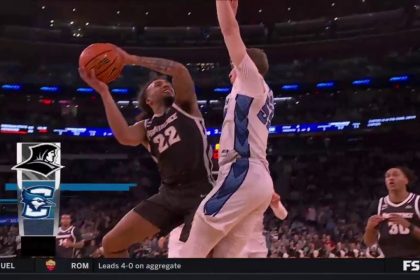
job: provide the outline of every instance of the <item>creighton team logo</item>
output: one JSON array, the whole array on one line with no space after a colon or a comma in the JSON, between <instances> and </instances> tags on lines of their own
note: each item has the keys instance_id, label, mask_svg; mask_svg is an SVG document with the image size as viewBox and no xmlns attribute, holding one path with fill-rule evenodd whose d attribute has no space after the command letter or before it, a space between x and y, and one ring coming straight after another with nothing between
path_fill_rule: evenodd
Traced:
<instances>
[{"instance_id":1,"label":"creighton team logo","mask_svg":"<svg viewBox=\"0 0 420 280\"><path fill-rule=\"evenodd\" d=\"M30 156L26 161L19 164L13 167L12 169L17 170L23 170L33 172L44 176L45 177L49 176L52 173L64 167L55 162L57 153L60 149L56 146L48 143L49 144L40 144L35 146L29 147L30 151Z\"/></svg>"},{"instance_id":2,"label":"creighton team logo","mask_svg":"<svg viewBox=\"0 0 420 280\"><path fill-rule=\"evenodd\" d=\"M22 199L21 201L24 205L22 216L30 218L43 218L48 217L51 207L56 205L52 200L54 192L54 188L46 186L35 186L25 189L23 189L22 194Z\"/></svg>"},{"instance_id":3,"label":"creighton team logo","mask_svg":"<svg viewBox=\"0 0 420 280\"><path fill-rule=\"evenodd\" d=\"M62 165L61 164L61 154L60 143L17 143L17 164L12 169L17 171L17 192L18 197L19 231L21 236L52 236L57 233L59 216L58 210L59 206L59 192Z\"/></svg>"}]
</instances>

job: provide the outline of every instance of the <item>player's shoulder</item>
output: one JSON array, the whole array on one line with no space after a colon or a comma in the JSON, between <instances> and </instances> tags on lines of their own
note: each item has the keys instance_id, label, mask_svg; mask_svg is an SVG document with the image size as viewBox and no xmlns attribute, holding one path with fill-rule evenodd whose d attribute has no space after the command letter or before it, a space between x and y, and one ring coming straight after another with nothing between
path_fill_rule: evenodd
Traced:
<instances>
[{"instance_id":1,"label":"player's shoulder","mask_svg":"<svg viewBox=\"0 0 420 280\"><path fill-rule=\"evenodd\" d=\"M415 193L410 192L408 196L404 202L404 203L401 204L410 204L416 202L418 198L418 195Z\"/></svg>"},{"instance_id":2,"label":"player's shoulder","mask_svg":"<svg viewBox=\"0 0 420 280\"><path fill-rule=\"evenodd\" d=\"M78 233L79 232L79 228L73 225L69 228L69 230L68 231L72 234Z\"/></svg>"},{"instance_id":3,"label":"player's shoulder","mask_svg":"<svg viewBox=\"0 0 420 280\"><path fill-rule=\"evenodd\" d=\"M379 197L379 198L372 200L368 207L368 215L370 216L378 214L381 212L381 208L383 200L383 197Z\"/></svg>"},{"instance_id":4,"label":"player's shoulder","mask_svg":"<svg viewBox=\"0 0 420 280\"><path fill-rule=\"evenodd\" d=\"M415 192L410 192L409 194L413 197L409 200L416 200L420 199L420 194L414 193Z\"/></svg>"},{"instance_id":5,"label":"player's shoulder","mask_svg":"<svg viewBox=\"0 0 420 280\"><path fill-rule=\"evenodd\" d=\"M390 204L389 195L385 195L380 197L376 200L378 211L383 210L384 210L393 204L391 202Z\"/></svg>"},{"instance_id":6,"label":"player's shoulder","mask_svg":"<svg viewBox=\"0 0 420 280\"><path fill-rule=\"evenodd\" d=\"M412 201L414 202L417 208L420 208L420 194L414 193L412 193L413 195Z\"/></svg>"},{"instance_id":7,"label":"player's shoulder","mask_svg":"<svg viewBox=\"0 0 420 280\"><path fill-rule=\"evenodd\" d=\"M135 125L139 126L143 126L146 129L150 128L153 124L153 118L149 118L145 119L136 123Z\"/></svg>"},{"instance_id":8,"label":"player's shoulder","mask_svg":"<svg viewBox=\"0 0 420 280\"><path fill-rule=\"evenodd\" d=\"M175 103L174 102L168 111L168 117L172 117L173 115L173 113L180 113L178 114L185 117L188 119L196 120L201 121L203 120L203 118L200 113L200 116L194 115L191 113L186 111L185 108L183 108L179 105Z\"/></svg>"},{"instance_id":9,"label":"player's shoulder","mask_svg":"<svg viewBox=\"0 0 420 280\"><path fill-rule=\"evenodd\" d=\"M237 75L238 73L236 80L244 79L245 80L250 78L255 79L255 77L263 79L263 77L259 72L257 66L248 54L245 54L241 61L238 65L234 65L237 71Z\"/></svg>"},{"instance_id":10,"label":"player's shoulder","mask_svg":"<svg viewBox=\"0 0 420 280\"><path fill-rule=\"evenodd\" d=\"M420 198L420 194L416 193L411 193L414 195L415 199L419 199Z\"/></svg>"},{"instance_id":11,"label":"player's shoulder","mask_svg":"<svg viewBox=\"0 0 420 280\"><path fill-rule=\"evenodd\" d=\"M264 88L265 93L272 98L274 98L274 94L273 91L268 84L264 77L261 76L263 82Z\"/></svg>"},{"instance_id":12,"label":"player's shoulder","mask_svg":"<svg viewBox=\"0 0 420 280\"><path fill-rule=\"evenodd\" d=\"M414 206L415 212L416 212L419 219L420 219L420 194L415 194L416 197L415 198Z\"/></svg>"},{"instance_id":13,"label":"player's shoulder","mask_svg":"<svg viewBox=\"0 0 420 280\"><path fill-rule=\"evenodd\" d=\"M410 192L406 199L403 201L397 204L392 202L390 199L389 195L384 196L379 199L379 202L383 205L395 207L401 207L407 205L407 204L418 203L420 197L418 194Z\"/></svg>"},{"instance_id":14,"label":"player's shoulder","mask_svg":"<svg viewBox=\"0 0 420 280\"><path fill-rule=\"evenodd\" d=\"M257 69L255 64L253 60L251 58L248 53L245 53L241 61L237 66L238 69L249 68L253 68Z\"/></svg>"}]
</instances>

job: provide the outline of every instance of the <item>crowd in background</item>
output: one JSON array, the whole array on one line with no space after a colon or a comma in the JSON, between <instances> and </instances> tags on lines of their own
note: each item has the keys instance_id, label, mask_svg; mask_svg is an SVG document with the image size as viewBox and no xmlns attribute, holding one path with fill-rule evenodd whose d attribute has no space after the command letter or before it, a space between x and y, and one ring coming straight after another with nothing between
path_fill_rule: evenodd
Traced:
<instances>
[{"instance_id":1,"label":"crowd in background","mask_svg":"<svg viewBox=\"0 0 420 280\"><path fill-rule=\"evenodd\" d=\"M29 26L1 26L0 36L9 42L9 48L17 53L24 52L25 56L10 56L0 62L0 84L9 86L0 89L0 103L5 109L0 110L0 124L46 126L49 132L25 135L4 130L0 130L0 197L15 198L15 194L2 188L7 183L16 183L16 172L9 170L16 162L16 142L55 141L62 143L62 183L134 183L138 185L128 192L96 193L61 192L60 213L71 213L76 227L80 229L85 245L81 252L82 257L97 257L102 238L119 220L123 215L141 201L157 192L160 181L156 166L144 148L129 148L119 145L114 138L60 136L53 129L68 127L89 127L104 128L108 125L100 98L95 93L83 94L75 90L86 85L79 77L77 62L67 51L55 54L54 48L48 47L48 55L27 56L27 48L33 46L35 52L53 41L67 47L75 43L81 46L89 39L88 30L97 28L94 37L109 26L95 27L96 23L80 27L81 38L71 31L82 21L59 28L60 17L54 17L56 27L49 19ZM418 115L420 108L420 97L418 83L420 56L420 49L413 33L402 33L419 26L419 0L412 0L401 6L395 1L384 1L382 9L366 9L369 3L360 4L360 9L339 5L333 9L325 9L317 2L316 9L294 9L290 21L276 28L277 17L263 28L262 43L275 43L270 48L272 54L278 50L286 50L294 55L284 60L278 58L270 64L270 71L266 78L277 100L272 125L341 121L365 122L369 119L413 115ZM413 121L375 128L332 134L328 132L316 134L283 134L269 139L268 156L274 185L289 213L286 220L279 222L268 209L264 221L266 239L270 258L355 258L383 256L379 248L366 248L361 239L367 219L371 213L371 204L386 193L383 173L392 166L405 165L419 173L420 153L417 123ZM207 127L221 128L225 94L213 92L215 87L228 87L230 67L227 58L223 64L203 55L201 63L191 59L190 51L185 51L184 60L197 86L197 94ZM167 257L167 237L156 236L129 248L130 257ZM110 86L135 89L157 75L141 67L125 67L121 77ZM17 225L0 224L0 257L19 255L20 243ZM114 95L120 109L130 124L135 122L139 111L135 104L136 96L131 92L125 95ZM138 24L129 28L138 37L130 44L147 46L146 32L138 30ZM16 214L16 205L0 206L0 218ZM206 26L199 35L205 45L214 40ZM399 15L395 20L388 20L375 12L384 10ZM321 81L330 81L335 83L332 89L320 89L315 86ZM62 90L56 93L40 91L40 86L58 86ZM367 87L351 84L355 79L373 79ZM317 17L330 13L320 27L313 29ZM375 18L375 24L385 22L384 26L375 26L357 21ZM371 47L372 38L380 45L385 42L384 50ZM299 89L288 91L281 87L287 84L297 85ZM185 38L171 46L191 46ZM358 44L366 50L347 53L350 45L357 49ZM406 81L392 82L391 76L406 76ZM362 39L365 44L359 44L358 35L376 34ZM112 27L112 34L121 35L119 25ZM259 17L249 17L246 22L254 25ZM315 10L320 15L305 17L311 10ZM385 31L405 35L392 38ZM122 12L118 17L118 22L127 15L134 14ZM334 46L330 55L322 55L330 46ZM221 36L213 46L223 45ZM269 21L266 9L260 15ZM333 45L335 39L346 48ZM341 16L356 14L344 21ZM155 19L161 24L165 24L161 16ZM165 50L160 48L159 53L166 57ZM299 53L303 45L306 55ZM150 21L153 13L143 20ZM26 42L30 37L34 44ZM405 41L408 36L413 42Z\"/></svg>"},{"instance_id":2,"label":"crowd in background","mask_svg":"<svg viewBox=\"0 0 420 280\"><path fill-rule=\"evenodd\" d=\"M296 59L291 62L272 64L267 78L268 84L291 83L312 83L326 80L343 81L366 77L380 78L405 73L418 74L417 66L420 60L420 49L414 47L407 51L399 52L391 52L378 59L367 56L354 56L338 59L318 58ZM7 81L11 83L36 83L55 84L72 86L83 85L77 71L77 66L69 63L33 65L15 61L0 62L0 81ZM229 78L230 66L217 63L186 63L198 87L209 87L229 85ZM140 67L129 67L124 70L123 75L112 85L116 87L123 86L137 87L138 83L145 82L151 77L149 71Z\"/></svg>"},{"instance_id":3,"label":"crowd in background","mask_svg":"<svg viewBox=\"0 0 420 280\"><path fill-rule=\"evenodd\" d=\"M315 257L361 257L380 256L381 252L373 248L368 255L362 240L366 220L372 213L370 207L373 202L386 193L384 182L384 172L390 167L401 163L419 171L420 153L410 150L393 152L378 149L371 151L359 151L337 152L330 154L304 154L297 156L284 156L270 157L272 173L276 188L290 214L285 221L277 220L268 209L265 218L265 234L270 258ZM62 192L61 211L73 214L74 223L80 230L85 243L82 256L95 257L103 235L110 230L121 217L143 199L151 195L139 186L128 193L103 193L100 197L95 193L76 193ZM131 257L165 257L167 253L167 239L157 236L142 243L131 247L130 252ZM15 254L17 249L16 237L18 233L16 226L0 228L0 255ZM131 170L121 168L115 175L121 177ZM157 180L151 184L158 184Z\"/></svg>"},{"instance_id":4,"label":"crowd in background","mask_svg":"<svg viewBox=\"0 0 420 280\"><path fill-rule=\"evenodd\" d=\"M302 93L304 94L292 93L276 102L274 119L272 125L282 125L342 121L352 121L366 123L370 119L419 115L420 99L419 88L401 85L398 89L392 87L375 89L352 89ZM21 96L11 96L5 102L11 106L9 110L0 112L0 124L46 126L50 135L60 136L55 129L62 129L66 127L85 128L105 128L109 127L100 99L93 94L92 98L76 98L64 97L56 99L33 97L29 100L21 100ZM224 104L223 95L199 106L205 119L207 128L219 128L223 120L223 108ZM135 103L127 103L137 98L123 97L125 104L119 107L130 125L135 123L140 112ZM13 103L18 103L22 106L12 107ZM0 95L0 102L2 102L2 95ZM51 102L45 106L45 102ZM122 99L120 96L115 99Z\"/></svg>"}]
</instances>

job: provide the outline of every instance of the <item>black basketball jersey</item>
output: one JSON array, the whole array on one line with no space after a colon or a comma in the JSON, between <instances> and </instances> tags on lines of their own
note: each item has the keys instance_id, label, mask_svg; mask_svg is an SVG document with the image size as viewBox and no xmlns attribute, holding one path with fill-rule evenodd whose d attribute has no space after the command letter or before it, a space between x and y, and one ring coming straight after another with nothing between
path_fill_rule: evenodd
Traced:
<instances>
[{"instance_id":1,"label":"black basketball jersey","mask_svg":"<svg viewBox=\"0 0 420 280\"><path fill-rule=\"evenodd\" d=\"M77 253L79 251L73 248L65 248L63 245L64 240L68 239L70 241L74 242L78 242L82 239L81 238L79 231L73 226L71 226L64 230L60 227L58 232L56 236L56 256L62 258L73 258L77 257Z\"/></svg>"},{"instance_id":2,"label":"black basketball jersey","mask_svg":"<svg viewBox=\"0 0 420 280\"><path fill-rule=\"evenodd\" d=\"M154 117L145 121L145 126L149 143L149 149L152 155L157 162L163 186L174 187L185 185L186 183L201 182L208 182L202 189L208 192L213 181L211 174L212 165L211 160L212 153L211 148L207 141L207 134L203 118L195 117L185 112L174 103L163 115Z\"/></svg>"},{"instance_id":3,"label":"black basketball jersey","mask_svg":"<svg viewBox=\"0 0 420 280\"><path fill-rule=\"evenodd\" d=\"M394 224L386 220L379 225L379 245L386 258L393 257L420 257L420 241L411 235L409 228L405 228L400 225ZM392 214L398 214L416 226L420 226L420 196L410 192L409 197L399 204L395 204L390 201L388 196L380 198L378 206L378 215L388 218Z\"/></svg>"}]
</instances>

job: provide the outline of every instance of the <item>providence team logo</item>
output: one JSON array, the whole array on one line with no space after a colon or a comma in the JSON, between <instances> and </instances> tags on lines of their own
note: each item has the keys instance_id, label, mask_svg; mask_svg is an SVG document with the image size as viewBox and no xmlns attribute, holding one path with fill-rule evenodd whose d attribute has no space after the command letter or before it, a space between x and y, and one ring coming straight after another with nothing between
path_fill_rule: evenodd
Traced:
<instances>
[{"instance_id":1,"label":"providence team logo","mask_svg":"<svg viewBox=\"0 0 420 280\"><path fill-rule=\"evenodd\" d=\"M46 236L54 235L58 226L59 187L60 185L60 172L63 167L61 164L61 154L60 143L17 143L17 164L12 169L17 171L17 184L19 207L19 229L21 235L30 235L35 236L39 235Z\"/></svg>"},{"instance_id":2,"label":"providence team logo","mask_svg":"<svg viewBox=\"0 0 420 280\"><path fill-rule=\"evenodd\" d=\"M14 170L24 170L28 171L42 175L46 177L59 169L64 167L57 163L55 161L57 157L57 153L59 152L60 148L52 144L41 144L34 146L29 146L30 152L30 157L25 161L17 165L12 168Z\"/></svg>"}]
</instances>

